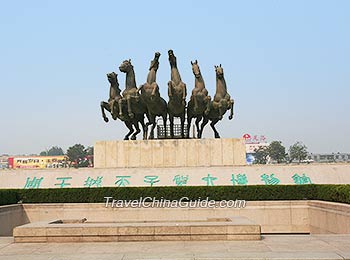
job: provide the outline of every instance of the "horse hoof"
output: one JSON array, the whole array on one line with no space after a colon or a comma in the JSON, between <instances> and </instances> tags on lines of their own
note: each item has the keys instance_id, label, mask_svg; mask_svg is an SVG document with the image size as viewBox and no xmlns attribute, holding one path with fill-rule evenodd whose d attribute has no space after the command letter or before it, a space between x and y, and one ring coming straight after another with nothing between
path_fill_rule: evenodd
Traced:
<instances>
[{"instance_id":1,"label":"horse hoof","mask_svg":"<svg viewBox=\"0 0 350 260\"><path fill-rule=\"evenodd\" d=\"M128 137L124 137L124 140L129 140L129 138Z\"/></svg>"},{"instance_id":2,"label":"horse hoof","mask_svg":"<svg viewBox=\"0 0 350 260\"><path fill-rule=\"evenodd\" d=\"M231 114L229 117L229 120L232 120L233 118L233 116Z\"/></svg>"},{"instance_id":3,"label":"horse hoof","mask_svg":"<svg viewBox=\"0 0 350 260\"><path fill-rule=\"evenodd\" d=\"M104 120L106 123L110 121L109 120L106 116L104 119Z\"/></svg>"},{"instance_id":4,"label":"horse hoof","mask_svg":"<svg viewBox=\"0 0 350 260\"><path fill-rule=\"evenodd\" d=\"M132 136L131 139L132 140L136 140L136 136Z\"/></svg>"}]
</instances>

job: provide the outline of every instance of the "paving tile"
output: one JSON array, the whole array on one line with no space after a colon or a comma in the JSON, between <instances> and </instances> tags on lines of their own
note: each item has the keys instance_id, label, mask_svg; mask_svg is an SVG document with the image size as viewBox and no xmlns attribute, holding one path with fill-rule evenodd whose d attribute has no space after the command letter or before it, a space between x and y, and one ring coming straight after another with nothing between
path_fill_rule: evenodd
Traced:
<instances>
[{"instance_id":1,"label":"paving tile","mask_svg":"<svg viewBox=\"0 0 350 260\"><path fill-rule=\"evenodd\" d=\"M13 237L0 237L0 245L13 243L14 240Z\"/></svg>"},{"instance_id":2,"label":"paving tile","mask_svg":"<svg viewBox=\"0 0 350 260\"><path fill-rule=\"evenodd\" d=\"M100 253L102 254L77 254L70 256L54 256L48 260L122 260L124 256L123 254L104 254Z\"/></svg>"},{"instance_id":3,"label":"paving tile","mask_svg":"<svg viewBox=\"0 0 350 260\"><path fill-rule=\"evenodd\" d=\"M262 241L159 241L137 242L97 242L85 243L13 243L10 238L0 238L0 246L4 245L0 250L0 260L80 260L119 260L153 259L192 260L196 259L209 260L217 259L224 260L234 259L247 260L253 259L292 260L310 260L314 259L325 260L350 259L350 235L340 235L334 236L330 235L299 235L269 235L263 237Z\"/></svg>"}]
</instances>

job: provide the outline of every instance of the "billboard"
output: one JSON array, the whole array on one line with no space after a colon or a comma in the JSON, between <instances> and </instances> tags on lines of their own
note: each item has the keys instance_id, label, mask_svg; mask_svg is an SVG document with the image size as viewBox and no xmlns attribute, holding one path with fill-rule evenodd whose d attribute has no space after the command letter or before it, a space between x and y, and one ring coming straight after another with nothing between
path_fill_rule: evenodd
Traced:
<instances>
[{"instance_id":1,"label":"billboard","mask_svg":"<svg viewBox=\"0 0 350 260\"><path fill-rule=\"evenodd\" d=\"M62 155L58 156L23 156L9 157L8 160L8 167L12 169L21 169L25 168L29 169L48 168L62 168L67 167L67 160L66 156Z\"/></svg>"}]
</instances>

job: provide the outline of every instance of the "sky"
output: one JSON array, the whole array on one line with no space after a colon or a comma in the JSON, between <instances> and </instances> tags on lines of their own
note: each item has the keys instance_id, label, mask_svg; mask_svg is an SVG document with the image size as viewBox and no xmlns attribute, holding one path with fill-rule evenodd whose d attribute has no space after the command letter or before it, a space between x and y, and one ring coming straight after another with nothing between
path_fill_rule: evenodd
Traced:
<instances>
[{"instance_id":1,"label":"sky","mask_svg":"<svg viewBox=\"0 0 350 260\"><path fill-rule=\"evenodd\" d=\"M176 56L182 80L187 84L188 100L195 83L190 61L197 59L210 96L215 95L215 74L214 65L222 64L229 93L235 101L234 120L228 120L228 113L216 126L223 138L239 138L245 134L266 136L268 141L280 140L287 148L297 141L303 142L312 153L350 152L349 88L350 84L350 1L295 0L285 1L270 0L262 1L190 1L186 0L168 1L34 1L0 1L0 154L35 154L56 145L65 149L77 143L89 146L100 140L121 140L128 131L120 120L104 123L101 114L99 102L108 100L109 88L106 73L116 71L121 88L125 88L125 74L120 72L118 68L122 61L130 58L135 70L137 86L145 83L150 62L158 50L161 54L157 80L162 96L167 100L167 83L170 79L170 68L166 52L172 48ZM205 138L213 138L213 133L208 124L205 133Z\"/></svg>"}]
</instances>

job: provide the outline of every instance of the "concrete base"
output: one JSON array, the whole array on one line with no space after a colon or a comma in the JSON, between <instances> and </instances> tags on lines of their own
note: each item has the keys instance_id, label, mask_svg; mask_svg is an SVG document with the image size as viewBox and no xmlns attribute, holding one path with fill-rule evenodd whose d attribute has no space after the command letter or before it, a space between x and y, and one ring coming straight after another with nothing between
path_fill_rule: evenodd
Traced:
<instances>
[{"instance_id":1,"label":"concrete base","mask_svg":"<svg viewBox=\"0 0 350 260\"><path fill-rule=\"evenodd\" d=\"M246 165L245 144L244 139L231 139L176 139L166 140L114 141L99 141L94 144L94 168L133 168L135 167L144 168L175 167L196 167Z\"/></svg>"},{"instance_id":2,"label":"concrete base","mask_svg":"<svg viewBox=\"0 0 350 260\"><path fill-rule=\"evenodd\" d=\"M261 233L290 233L323 234L327 233L340 234L350 234L350 205L348 204L320 201L315 201L304 200L300 201L247 201L246 208L133 208L129 207L117 208L106 208L104 203L62 203L40 204L19 204L8 206L0 206L0 236L12 236L12 229L18 226L30 223L41 222L48 223L55 219L74 219L86 217L90 222L112 222L116 221L141 222L145 220L149 220L161 222L178 221L187 222L194 222L199 219L214 218L225 218L229 216L238 216L247 218L261 226Z\"/></svg>"},{"instance_id":3,"label":"concrete base","mask_svg":"<svg viewBox=\"0 0 350 260\"><path fill-rule=\"evenodd\" d=\"M134 241L166 241L215 240L261 240L261 227L244 217L233 217L231 218L214 218L205 220L187 221L155 221L121 222L97 222L69 221L61 220L50 222L39 222L28 224L15 228L13 233L15 242L91 242Z\"/></svg>"}]
</instances>

